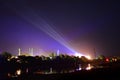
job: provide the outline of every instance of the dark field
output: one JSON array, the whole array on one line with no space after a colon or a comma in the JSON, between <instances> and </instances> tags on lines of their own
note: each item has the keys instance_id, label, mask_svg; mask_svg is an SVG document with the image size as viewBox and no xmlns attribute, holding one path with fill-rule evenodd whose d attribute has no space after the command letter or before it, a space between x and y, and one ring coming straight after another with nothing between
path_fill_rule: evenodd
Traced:
<instances>
[{"instance_id":1,"label":"dark field","mask_svg":"<svg viewBox=\"0 0 120 80\"><path fill-rule=\"evenodd\" d=\"M89 80L87 79L94 80L120 80L120 60L114 61L111 62L111 61L98 60L92 61L91 62L88 60L90 63L86 62L81 62L81 65L77 65L73 63L78 62L79 62L79 63L76 64L80 64L80 62L78 61L81 59L71 58L73 57L63 58L58 58L58 57L53 60L54 59L42 60L37 58L31 57L28 60L28 57L13 59L9 60L11 61L7 61L3 59L2 58L3 62L1 62L0 71L0 80L82 80L80 79ZM24 62L29 61L26 63ZM72 60L76 59L75 60L75 61ZM20 62L17 62L18 61ZM78 67L75 67L76 66Z\"/></svg>"},{"instance_id":2,"label":"dark field","mask_svg":"<svg viewBox=\"0 0 120 80\"><path fill-rule=\"evenodd\" d=\"M7 77L8 76L4 77L2 75L0 80L78 80L82 79L86 80L90 79L91 80L120 80L120 68L118 67L114 68L108 68L94 69L86 71L87 70L83 70L76 72L71 73L57 74L25 74L18 77L9 78Z\"/></svg>"}]
</instances>

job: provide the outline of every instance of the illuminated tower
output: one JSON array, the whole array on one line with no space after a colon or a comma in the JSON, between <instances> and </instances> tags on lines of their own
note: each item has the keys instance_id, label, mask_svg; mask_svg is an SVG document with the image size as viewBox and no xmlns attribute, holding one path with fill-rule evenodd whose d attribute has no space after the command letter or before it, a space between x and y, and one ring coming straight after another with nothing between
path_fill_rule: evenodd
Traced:
<instances>
[{"instance_id":1,"label":"illuminated tower","mask_svg":"<svg viewBox=\"0 0 120 80\"><path fill-rule=\"evenodd\" d=\"M18 52L18 56L22 55L21 54L21 49L19 47Z\"/></svg>"},{"instance_id":2,"label":"illuminated tower","mask_svg":"<svg viewBox=\"0 0 120 80\"><path fill-rule=\"evenodd\" d=\"M59 56L59 50L57 50L57 56Z\"/></svg>"},{"instance_id":3,"label":"illuminated tower","mask_svg":"<svg viewBox=\"0 0 120 80\"><path fill-rule=\"evenodd\" d=\"M31 54L31 48L29 48L28 53Z\"/></svg>"},{"instance_id":4,"label":"illuminated tower","mask_svg":"<svg viewBox=\"0 0 120 80\"><path fill-rule=\"evenodd\" d=\"M29 48L29 52L28 52L32 57L33 55L33 48Z\"/></svg>"},{"instance_id":5,"label":"illuminated tower","mask_svg":"<svg viewBox=\"0 0 120 80\"><path fill-rule=\"evenodd\" d=\"M33 48L31 48L31 56L33 56Z\"/></svg>"}]
</instances>

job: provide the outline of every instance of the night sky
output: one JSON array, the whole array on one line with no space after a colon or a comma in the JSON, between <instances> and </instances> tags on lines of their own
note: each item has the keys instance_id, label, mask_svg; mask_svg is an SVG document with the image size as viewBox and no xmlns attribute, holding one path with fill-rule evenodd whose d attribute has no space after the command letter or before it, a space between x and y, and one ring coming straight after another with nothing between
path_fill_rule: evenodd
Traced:
<instances>
[{"instance_id":1,"label":"night sky","mask_svg":"<svg viewBox=\"0 0 120 80\"><path fill-rule=\"evenodd\" d=\"M97 0L93 1L89 0L87 1L63 0L54 0L56 1L48 0L1 0L0 3L0 52L7 51L12 53L13 54L17 54L17 48L21 48L23 52L27 52L29 47L30 48L34 48L34 54L37 55L47 54L52 52L56 52L59 48L60 53L74 54L76 52L93 56L94 52L94 48L95 48L97 55L104 54L102 55L111 56L115 56L120 55L120 6L118 2L113 0Z\"/></svg>"}]
</instances>

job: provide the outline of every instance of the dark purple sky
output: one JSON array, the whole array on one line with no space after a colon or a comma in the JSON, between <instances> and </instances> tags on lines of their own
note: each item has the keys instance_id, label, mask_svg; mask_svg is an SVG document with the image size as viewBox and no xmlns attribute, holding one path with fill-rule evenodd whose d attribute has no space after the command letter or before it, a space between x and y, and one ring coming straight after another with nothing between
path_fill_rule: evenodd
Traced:
<instances>
[{"instance_id":1,"label":"dark purple sky","mask_svg":"<svg viewBox=\"0 0 120 80\"><path fill-rule=\"evenodd\" d=\"M45 54L57 51L59 49L61 53L73 53L74 51L92 55L94 51L93 51L95 47L97 55L101 54L109 56L110 55L120 55L120 24L120 7L119 3L112 0L107 0L103 1L99 0L93 1L79 1L79 2L74 0L72 1L67 0L62 1L40 0L8 0L2 1L0 3L0 51L8 51L14 54L17 54L17 49L20 48L25 52L29 48L34 48L36 52L34 53L37 54L41 53Z\"/></svg>"}]
</instances>

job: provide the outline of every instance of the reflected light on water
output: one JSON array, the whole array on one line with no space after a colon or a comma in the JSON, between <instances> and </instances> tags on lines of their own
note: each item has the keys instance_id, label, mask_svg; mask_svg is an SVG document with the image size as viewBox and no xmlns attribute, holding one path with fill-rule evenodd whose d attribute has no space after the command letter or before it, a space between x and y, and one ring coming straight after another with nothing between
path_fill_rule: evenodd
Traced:
<instances>
[{"instance_id":1,"label":"reflected light on water","mask_svg":"<svg viewBox=\"0 0 120 80\"><path fill-rule=\"evenodd\" d=\"M16 72L17 75L21 75L21 70L19 68Z\"/></svg>"},{"instance_id":2,"label":"reflected light on water","mask_svg":"<svg viewBox=\"0 0 120 80\"><path fill-rule=\"evenodd\" d=\"M92 68L90 64L88 64L88 67L87 65L86 70L91 70Z\"/></svg>"}]
</instances>

